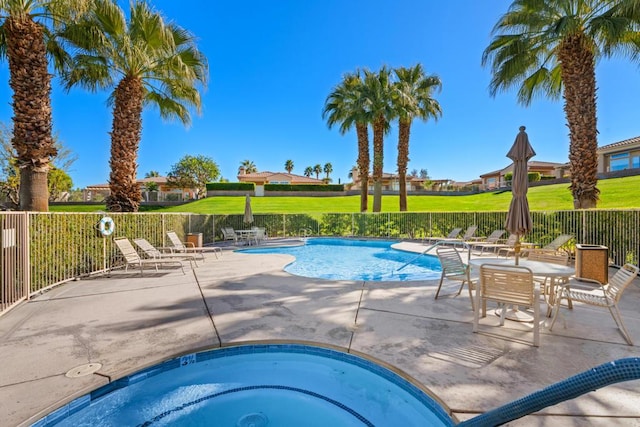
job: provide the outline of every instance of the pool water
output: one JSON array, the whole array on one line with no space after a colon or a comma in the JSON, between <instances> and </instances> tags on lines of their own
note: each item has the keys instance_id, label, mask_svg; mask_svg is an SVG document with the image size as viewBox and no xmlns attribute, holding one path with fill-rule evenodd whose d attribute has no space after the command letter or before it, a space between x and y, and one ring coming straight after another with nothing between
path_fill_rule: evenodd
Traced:
<instances>
[{"instance_id":1,"label":"pool water","mask_svg":"<svg viewBox=\"0 0 640 427\"><path fill-rule=\"evenodd\" d=\"M278 427L375 426L453 426L453 421L436 401L415 385L390 370L363 358L327 348L296 344L258 344L211 350L174 359L114 382L72 402L37 422L33 426L181 426Z\"/></svg>"},{"instance_id":2,"label":"pool water","mask_svg":"<svg viewBox=\"0 0 640 427\"><path fill-rule=\"evenodd\" d=\"M398 241L380 240L362 240L339 238L312 238L307 240L305 245L292 247L245 249L240 252L247 253L268 253L289 254L295 257L295 261L285 267L285 271L298 276L335 280L392 281L413 281L438 279L441 274L441 266L437 257L429 255L422 255L393 249L391 245Z\"/></svg>"}]
</instances>

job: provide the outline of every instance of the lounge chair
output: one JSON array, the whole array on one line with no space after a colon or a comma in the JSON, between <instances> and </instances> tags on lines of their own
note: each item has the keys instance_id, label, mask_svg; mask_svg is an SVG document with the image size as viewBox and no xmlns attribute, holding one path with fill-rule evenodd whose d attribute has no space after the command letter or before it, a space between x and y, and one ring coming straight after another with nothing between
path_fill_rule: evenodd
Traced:
<instances>
[{"instance_id":1,"label":"lounge chair","mask_svg":"<svg viewBox=\"0 0 640 427\"><path fill-rule=\"evenodd\" d=\"M159 259L177 259L189 261L192 263L192 268L194 264L197 266L196 258L197 254L180 253L168 252L162 252L161 249L171 250L173 248L157 248L145 239L143 238L137 238L133 240L136 245L150 258Z\"/></svg>"},{"instance_id":2,"label":"lounge chair","mask_svg":"<svg viewBox=\"0 0 640 427\"><path fill-rule=\"evenodd\" d=\"M477 230L477 226L474 225L467 228L462 237L458 237L451 239L447 239L449 238L442 239L443 241L450 240L454 242L467 242L471 240L474 240L474 235Z\"/></svg>"},{"instance_id":3,"label":"lounge chair","mask_svg":"<svg viewBox=\"0 0 640 427\"><path fill-rule=\"evenodd\" d=\"M445 237L434 237L426 238L425 237L424 242L434 243L443 240L452 240L458 238L458 237L462 230L462 228L455 228Z\"/></svg>"},{"instance_id":4,"label":"lounge chair","mask_svg":"<svg viewBox=\"0 0 640 427\"><path fill-rule=\"evenodd\" d=\"M436 249L436 253L439 259L442 269L440 280L434 299L438 299L444 279L460 281L461 284L456 295L460 295L465 283L468 285L469 294L472 310L474 306L472 291L474 284L470 276L470 267L462 262L459 252L455 248L445 247L440 247Z\"/></svg>"},{"instance_id":5,"label":"lounge chair","mask_svg":"<svg viewBox=\"0 0 640 427\"><path fill-rule=\"evenodd\" d=\"M232 240L237 243L237 234L236 234L234 229L230 227L224 227L221 229L222 237L223 235L223 240Z\"/></svg>"},{"instance_id":6,"label":"lounge chair","mask_svg":"<svg viewBox=\"0 0 640 427\"><path fill-rule=\"evenodd\" d=\"M499 244L496 246L497 252L498 257L504 256L506 258L510 257L511 255L515 255L515 245L517 241L518 236L515 234L510 234L509 238L508 238L504 244ZM531 250L537 246L537 244L529 242L524 242L520 242L521 247L521 251L520 255L522 256L526 254Z\"/></svg>"},{"instance_id":7,"label":"lounge chair","mask_svg":"<svg viewBox=\"0 0 640 427\"><path fill-rule=\"evenodd\" d=\"M563 246L570 241L574 237L571 235L565 234L557 236L553 241L546 245L541 248L542 250L549 251L554 251L556 252L560 250L562 246Z\"/></svg>"},{"instance_id":8,"label":"lounge chair","mask_svg":"<svg viewBox=\"0 0 640 427\"><path fill-rule=\"evenodd\" d=\"M120 251L125 261L125 271L127 271L130 264L140 268L141 276L143 273L144 266L154 266L157 272L159 266L170 265L179 266L182 270L183 274L185 274L184 267L181 259L159 259L151 258L145 259L141 258L135 248L127 238L115 238L114 242L116 246Z\"/></svg>"},{"instance_id":9,"label":"lounge chair","mask_svg":"<svg viewBox=\"0 0 640 427\"><path fill-rule=\"evenodd\" d=\"M534 311L533 328L533 345L539 347L540 311L540 293L534 284L532 271L527 268L520 266L510 266L491 264L483 264L480 268L480 282L475 297L475 304L473 328L474 333L479 332L479 323L480 317L486 317L487 301L495 301L502 308L500 318L500 326L503 326L508 305L533 307Z\"/></svg>"},{"instance_id":10,"label":"lounge chair","mask_svg":"<svg viewBox=\"0 0 640 427\"><path fill-rule=\"evenodd\" d=\"M222 250L218 247L197 247L191 242L183 243L178 236L174 231L167 231L167 236L172 246L171 247L172 251L176 253L188 253L195 254L199 255L200 259L204 261L204 252L210 253L208 252L214 253L215 257L218 258L218 254L222 255Z\"/></svg>"},{"instance_id":11,"label":"lounge chair","mask_svg":"<svg viewBox=\"0 0 640 427\"><path fill-rule=\"evenodd\" d=\"M495 250L503 247L504 243L500 242L506 230L499 229L494 231L483 241L481 241L470 243L472 249L479 250L481 254L488 250L496 251Z\"/></svg>"},{"instance_id":12,"label":"lounge chair","mask_svg":"<svg viewBox=\"0 0 640 427\"><path fill-rule=\"evenodd\" d=\"M638 274L638 267L631 264L626 264L610 279L608 284L603 284L595 280L583 278L575 278L562 285L555 303L555 312L549 330L551 331L554 325L560 310L560 304L562 299L608 309L618 328L628 344L633 345L632 340L624 325L618 306L618 304L625 290L634 280ZM589 289L585 289L589 282L592 284ZM582 289L571 288L581 285Z\"/></svg>"}]
</instances>

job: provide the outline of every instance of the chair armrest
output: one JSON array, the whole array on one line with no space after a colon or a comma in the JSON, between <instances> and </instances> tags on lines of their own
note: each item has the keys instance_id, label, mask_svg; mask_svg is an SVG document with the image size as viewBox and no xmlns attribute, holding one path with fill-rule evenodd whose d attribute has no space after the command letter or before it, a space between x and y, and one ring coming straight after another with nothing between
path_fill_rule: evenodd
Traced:
<instances>
[{"instance_id":1,"label":"chair armrest","mask_svg":"<svg viewBox=\"0 0 640 427\"><path fill-rule=\"evenodd\" d=\"M195 248L195 244L192 242L184 242L182 243L186 246L184 247L191 248Z\"/></svg>"}]
</instances>

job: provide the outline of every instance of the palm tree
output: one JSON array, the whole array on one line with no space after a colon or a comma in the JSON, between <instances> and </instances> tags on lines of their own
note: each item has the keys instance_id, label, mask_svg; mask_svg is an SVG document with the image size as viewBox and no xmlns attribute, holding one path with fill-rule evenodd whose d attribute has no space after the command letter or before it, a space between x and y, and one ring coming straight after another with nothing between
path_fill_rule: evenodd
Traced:
<instances>
[{"instance_id":1,"label":"palm tree","mask_svg":"<svg viewBox=\"0 0 640 427\"><path fill-rule=\"evenodd\" d=\"M599 198L597 186L597 129L595 64L602 57L618 53L637 52L639 33L635 31L640 20L640 8L637 0L574 0L556 1L514 0L506 14L501 17L493 30L494 38L483 54L482 63L491 65L493 75L490 85L490 91L493 96L499 91L505 91L512 87L518 87L518 101L527 107L535 95L541 94L553 99L564 98L564 109L569 130L570 144L569 155L572 193L576 209L595 207Z\"/></svg>"},{"instance_id":2,"label":"palm tree","mask_svg":"<svg viewBox=\"0 0 640 427\"><path fill-rule=\"evenodd\" d=\"M247 159L247 160L242 161L240 164L239 171L243 169L244 169L245 173L249 174L250 173L255 173L257 172L257 168L254 162Z\"/></svg>"},{"instance_id":3,"label":"palm tree","mask_svg":"<svg viewBox=\"0 0 640 427\"><path fill-rule=\"evenodd\" d=\"M52 56L55 69L59 69L67 54L57 42L55 37L56 31L76 16L84 12L89 4L89 0L61 0L57 1L43 0L0 0L0 50L0 56L8 59L10 76L9 84L13 92L12 98L13 118L13 134L11 142L17 153L16 161L20 172L20 191L19 200L21 210L48 211L48 198L47 179L52 159L57 154L52 133L51 88L52 73L50 75L48 56Z\"/></svg>"},{"instance_id":4,"label":"palm tree","mask_svg":"<svg viewBox=\"0 0 640 427\"><path fill-rule=\"evenodd\" d=\"M307 166L304 171L304 175L307 177L310 177L313 173L313 168L311 166Z\"/></svg>"},{"instance_id":5,"label":"palm tree","mask_svg":"<svg viewBox=\"0 0 640 427\"><path fill-rule=\"evenodd\" d=\"M333 168L331 163L326 163L323 168L323 170L326 174L326 178L328 179L330 178L330 174L333 172Z\"/></svg>"},{"instance_id":6,"label":"palm tree","mask_svg":"<svg viewBox=\"0 0 640 427\"><path fill-rule=\"evenodd\" d=\"M364 85L359 70L355 73L346 74L340 84L336 86L326 99L322 118L326 118L329 128L340 123L339 132L343 135L354 127L356 128L358 151L357 163L361 188L361 194L360 211L365 213L368 209L368 190L370 161L368 127L365 104L363 95Z\"/></svg>"},{"instance_id":7,"label":"palm tree","mask_svg":"<svg viewBox=\"0 0 640 427\"><path fill-rule=\"evenodd\" d=\"M316 175L316 179L320 179L319 178L320 173L322 173L323 169L321 165L320 164L316 164L313 168L313 171Z\"/></svg>"},{"instance_id":8,"label":"palm tree","mask_svg":"<svg viewBox=\"0 0 640 427\"><path fill-rule=\"evenodd\" d=\"M158 177L160 176L159 172L154 170L153 170L146 173L145 174L145 178Z\"/></svg>"},{"instance_id":9,"label":"palm tree","mask_svg":"<svg viewBox=\"0 0 640 427\"><path fill-rule=\"evenodd\" d=\"M93 91L114 88L109 100L113 102L113 118L111 135L110 184L111 194L107 201L107 209L113 211L134 212L138 210L141 194L136 181L137 155L141 136L143 108L150 103L157 106L162 118L179 120L187 126L190 122L190 107L200 111L201 100L197 85L206 83L208 76L207 60L197 48L195 37L177 24L166 22L162 16L143 1L135 1L130 4L130 15L128 21L121 7L109 0L95 0L95 5L89 17L66 31L63 35L78 47L79 51L74 57L72 67L63 77L68 90L75 85L80 85ZM87 29L91 37L86 36Z\"/></svg>"},{"instance_id":10,"label":"palm tree","mask_svg":"<svg viewBox=\"0 0 640 427\"><path fill-rule=\"evenodd\" d=\"M373 212L381 212L382 192L383 158L384 135L390 130L390 122L394 117L394 112L391 101L392 86L391 81L391 72L386 66L381 68L378 72L373 72L368 70L364 70L364 89L362 95L367 106L366 113L367 121L373 125L373 169L374 191L374 201Z\"/></svg>"},{"instance_id":11,"label":"palm tree","mask_svg":"<svg viewBox=\"0 0 640 427\"><path fill-rule=\"evenodd\" d=\"M292 171L294 167L294 162L291 160L287 160L285 163L285 170L290 174Z\"/></svg>"},{"instance_id":12,"label":"palm tree","mask_svg":"<svg viewBox=\"0 0 640 427\"><path fill-rule=\"evenodd\" d=\"M442 113L440 104L432 97L434 91L439 91L442 85L441 80L436 75L425 75L422 65L418 64L409 68L401 67L394 70L397 78L393 95L393 105L399 122L398 149L398 156L397 163L399 178L399 211L407 211L407 198L406 177L409 158L409 145L411 125L414 118L418 118L426 121L430 118L437 120Z\"/></svg>"}]
</instances>

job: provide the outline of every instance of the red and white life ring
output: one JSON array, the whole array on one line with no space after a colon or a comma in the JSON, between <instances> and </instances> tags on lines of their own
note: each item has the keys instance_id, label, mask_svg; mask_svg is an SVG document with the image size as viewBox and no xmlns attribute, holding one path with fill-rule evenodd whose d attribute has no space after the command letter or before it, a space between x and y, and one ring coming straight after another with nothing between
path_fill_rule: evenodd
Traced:
<instances>
[{"instance_id":1,"label":"red and white life ring","mask_svg":"<svg viewBox=\"0 0 640 427\"><path fill-rule=\"evenodd\" d=\"M102 217L98 225L98 229L101 235L107 237L113 234L115 230L115 224L112 218L108 216Z\"/></svg>"}]
</instances>

